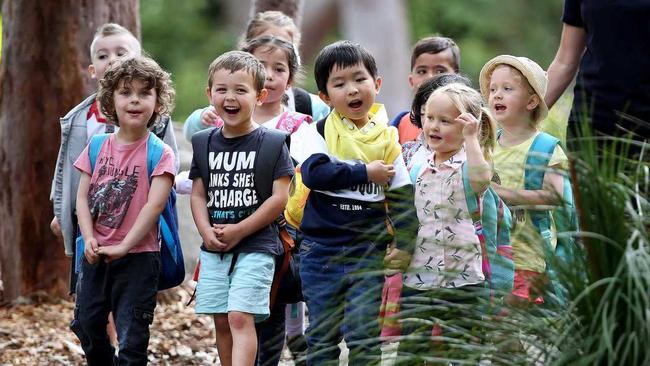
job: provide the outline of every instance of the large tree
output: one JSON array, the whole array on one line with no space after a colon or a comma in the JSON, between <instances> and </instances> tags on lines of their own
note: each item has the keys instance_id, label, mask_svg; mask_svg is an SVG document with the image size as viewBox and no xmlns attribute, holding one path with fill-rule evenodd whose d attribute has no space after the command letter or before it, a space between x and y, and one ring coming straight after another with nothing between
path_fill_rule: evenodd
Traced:
<instances>
[{"instance_id":1,"label":"large tree","mask_svg":"<svg viewBox=\"0 0 650 366\"><path fill-rule=\"evenodd\" d=\"M52 206L49 200L50 189L60 138L58 119L96 88L96 83L91 81L86 70L90 63L89 46L96 28L106 22L118 22L139 35L139 0L71 0L53 1L27 0L15 1L7 0L3 2L2 60L0 75L0 263L4 287L4 300L9 300L41 290L56 295L66 294L69 260L64 255L63 247L50 232L49 223L53 216Z\"/></svg>"}]
</instances>

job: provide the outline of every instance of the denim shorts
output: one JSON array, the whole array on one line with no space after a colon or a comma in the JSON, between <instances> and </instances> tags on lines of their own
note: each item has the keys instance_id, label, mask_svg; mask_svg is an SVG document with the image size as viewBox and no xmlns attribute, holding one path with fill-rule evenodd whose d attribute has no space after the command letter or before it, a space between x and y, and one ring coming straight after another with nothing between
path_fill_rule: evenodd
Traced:
<instances>
[{"instance_id":1,"label":"denim shorts","mask_svg":"<svg viewBox=\"0 0 650 366\"><path fill-rule=\"evenodd\" d=\"M259 253L239 253L233 263L234 254L230 253L223 254L201 251L200 256L201 265L196 292L196 314L222 314L234 311L253 314L257 323L269 317L269 311L270 292L274 274L274 258L271 254Z\"/></svg>"}]
</instances>

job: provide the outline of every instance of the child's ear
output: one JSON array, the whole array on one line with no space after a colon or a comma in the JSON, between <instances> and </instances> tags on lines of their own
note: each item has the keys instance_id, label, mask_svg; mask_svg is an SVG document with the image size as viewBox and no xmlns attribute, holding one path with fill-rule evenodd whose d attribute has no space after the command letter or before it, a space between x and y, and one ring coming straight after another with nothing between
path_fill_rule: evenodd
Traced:
<instances>
[{"instance_id":1,"label":"child's ear","mask_svg":"<svg viewBox=\"0 0 650 366\"><path fill-rule=\"evenodd\" d=\"M540 103L540 99L538 95L536 94L535 94L530 97L526 106L527 110L532 111L536 109L539 105Z\"/></svg>"},{"instance_id":2,"label":"child's ear","mask_svg":"<svg viewBox=\"0 0 650 366\"><path fill-rule=\"evenodd\" d=\"M380 90L382 82L382 78L378 76L375 80L376 95L377 94L378 94Z\"/></svg>"},{"instance_id":3,"label":"child's ear","mask_svg":"<svg viewBox=\"0 0 650 366\"><path fill-rule=\"evenodd\" d=\"M96 72L93 64L91 63L88 67L88 71L92 79L96 79Z\"/></svg>"},{"instance_id":4,"label":"child's ear","mask_svg":"<svg viewBox=\"0 0 650 366\"><path fill-rule=\"evenodd\" d=\"M268 96L268 90L264 88L258 93L257 100L257 105L260 106L263 104Z\"/></svg>"},{"instance_id":5,"label":"child's ear","mask_svg":"<svg viewBox=\"0 0 650 366\"><path fill-rule=\"evenodd\" d=\"M212 103L211 89L208 85L208 87L206 87L206 95L210 104Z\"/></svg>"},{"instance_id":6,"label":"child's ear","mask_svg":"<svg viewBox=\"0 0 650 366\"><path fill-rule=\"evenodd\" d=\"M325 103L331 108L332 108L331 101L330 97L325 93L320 91L319 92L319 96L321 100Z\"/></svg>"},{"instance_id":7,"label":"child's ear","mask_svg":"<svg viewBox=\"0 0 650 366\"><path fill-rule=\"evenodd\" d=\"M414 86L413 77L412 73L409 73L408 77L408 81L411 88L414 89Z\"/></svg>"}]
</instances>

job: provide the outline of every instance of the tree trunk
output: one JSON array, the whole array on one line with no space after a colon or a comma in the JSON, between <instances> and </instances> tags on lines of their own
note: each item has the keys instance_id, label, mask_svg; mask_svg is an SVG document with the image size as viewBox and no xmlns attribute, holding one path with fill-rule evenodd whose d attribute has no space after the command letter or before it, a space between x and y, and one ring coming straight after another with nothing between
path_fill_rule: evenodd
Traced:
<instances>
[{"instance_id":1,"label":"tree trunk","mask_svg":"<svg viewBox=\"0 0 650 366\"><path fill-rule=\"evenodd\" d=\"M8 301L42 290L56 296L66 294L70 259L65 258L62 244L50 233L49 223L54 215L49 199L50 189L60 138L59 118L97 88L85 71L90 63L89 47L97 26L109 21L120 23L139 35L139 0L71 0L57 1L23 0L3 2L2 62L0 72L0 262L4 287L4 300Z\"/></svg>"},{"instance_id":2,"label":"tree trunk","mask_svg":"<svg viewBox=\"0 0 650 366\"><path fill-rule=\"evenodd\" d=\"M251 19L256 13L263 12L269 10L275 10L280 11L285 14L292 18L298 27L300 27L303 4L303 0L255 0L253 5L251 8Z\"/></svg>"},{"instance_id":3,"label":"tree trunk","mask_svg":"<svg viewBox=\"0 0 650 366\"><path fill-rule=\"evenodd\" d=\"M401 111L408 109L411 103L408 84L408 76L410 61L409 36L404 0L338 0L343 33L346 38L358 42L369 50L376 59L379 75L383 77L383 82L377 101L385 104L389 115L391 118Z\"/></svg>"}]
</instances>

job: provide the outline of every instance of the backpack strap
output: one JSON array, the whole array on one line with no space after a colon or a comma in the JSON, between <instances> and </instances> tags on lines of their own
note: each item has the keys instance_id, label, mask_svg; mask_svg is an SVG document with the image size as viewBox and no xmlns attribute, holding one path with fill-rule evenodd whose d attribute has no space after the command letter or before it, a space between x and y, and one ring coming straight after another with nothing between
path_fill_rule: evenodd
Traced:
<instances>
[{"instance_id":1,"label":"backpack strap","mask_svg":"<svg viewBox=\"0 0 650 366\"><path fill-rule=\"evenodd\" d=\"M194 152L193 157L194 162L199 170L206 191L209 183L209 171L208 160L209 148L208 144L213 133L219 129L214 127L199 131L193 134L191 140L192 147Z\"/></svg>"},{"instance_id":2,"label":"backpack strap","mask_svg":"<svg viewBox=\"0 0 650 366\"><path fill-rule=\"evenodd\" d=\"M556 146L560 140L544 132L540 132L535 138L527 154L524 177L526 190L538 190L542 189L544 176L547 168Z\"/></svg>"},{"instance_id":3,"label":"backpack strap","mask_svg":"<svg viewBox=\"0 0 650 366\"><path fill-rule=\"evenodd\" d=\"M389 126L398 127L402 118L407 114L411 112L409 111L402 111L392 120L390 121Z\"/></svg>"},{"instance_id":4,"label":"backpack strap","mask_svg":"<svg viewBox=\"0 0 650 366\"><path fill-rule=\"evenodd\" d=\"M311 99L309 93L303 89L297 87L293 87L292 90L293 90L295 105L295 111L311 116L313 112L311 103Z\"/></svg>"},{"instance_id":5,"label":"backpack strap","mask_svg":"<svg viewBox=\"0 0 650 366\"><path fill-rule=\"evenodd\" d=\"M111 134L98 134L93 136L92 135L89 145L89 158L91 167L91 171L94 171L95 166L98 155L103 145L106 140Z\"/></svg>"},{"instance_id":6,"label":"backpack strap","mask_svg":"<svg viewBox=\"0 0 650 366\"><path fill-rule=\"evenodd\" d=\"M327 117L324 118L316 122L316 128L318 133L325 139L325 125L327 118Z\"/></svg>"},{"instance_id":7,"label":"backpack strap","mask_svg":"<svg viewBox=\"0 0 650 366\"><path fill-rule=\"evenodd\" d=\"M164 142L158 137L153 133L149 133L147 144L147 169L150 183L151 183L153 171L158 164L162 156L164 149Z\"/></svg>"},{"instance_id":8,"label":"backpack strap","mask_svg":"<svg viewBox=\"0 0 650 366\"><path fill-rule=\"evenodd\" d=\"M290 134L276 130L264 128L259 147L255 161L254 172L255 189L261 202L272 196L273 176L273 170L282 151L284 145L290 147Z\"/></svg>"}]
</instances>

